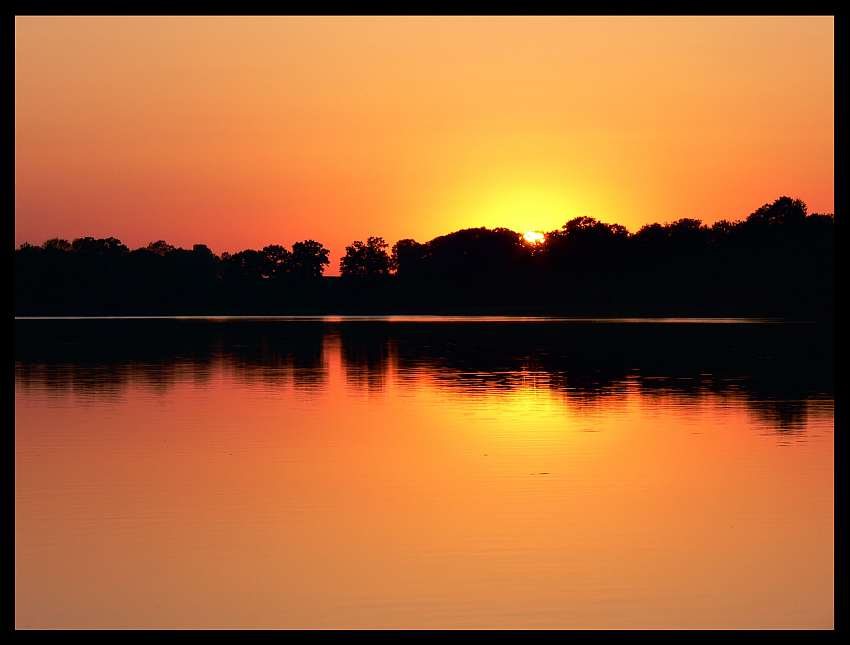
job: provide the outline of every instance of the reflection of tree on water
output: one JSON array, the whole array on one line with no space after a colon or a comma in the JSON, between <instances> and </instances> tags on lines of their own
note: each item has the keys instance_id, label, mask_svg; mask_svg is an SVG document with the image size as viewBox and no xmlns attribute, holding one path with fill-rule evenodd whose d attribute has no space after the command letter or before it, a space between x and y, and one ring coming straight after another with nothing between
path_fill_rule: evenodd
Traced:
<instances>
[{"instance_id":1,"label":"reflection of tree on water","mask_svg":"<svg viewBox=\"0 0 850 645\"><path fill-rule=\"evenodd\" d=\"M313 325L308 327L279 325L265 329L262 334L252 335L249 328L240 330L233 335L223 339L222 358L233 369L239 379L249 383L258 382L270 387L285 387L290 381L297 390L319 390L328 378L323 356L323 333Z\"/></svg>"},{"instance_id":2,"label":"reflection of tree on water","mask_svg":"<svg viewBox=\"0 0 850 645\"><path fill-rule=\"evenodd\" d=\"M805 430L809 412L807 400L757 400L749 399L747 403L749 408L754 414L759 423L781 433L795 434Z\"/></svg>"},{"instance_id":3,"label":"reflection of tree on water","mask_svg":"<svg viewBox=\"0 0 850 645\"><path fill-rule=\"evenodd\" d=\"M56 393L71 391L91 398L114 399L132 381L161 394L186 379L202 385L221 364L246 383L320 391L328 383L326 350L330 338L338 338L345 381L356 390L373 391L383 389L392 369L395 380L415 386L421 374L438 387L473 396L478 393L544 387L562 394L567 405L591 405L615 399L634 388L649 401L669 396L695 402L709 395L745 403L760 423L785 433L805 428L809 397L833 397L831 331L808 325L740 325L497 323L486 324L308 323L265 321L138 321L17 321L16 326L16 381L24 391L35 385Z\"/></svg>"},{"instance_id":4,"label":"reflection of tree on water","mask_svg":"<svg viewBox=\"0 0 850 645\"><path fill-rule=\"evenodd\" d=\"M224 364L240 379L273 387L292 383L295 387L308 390L320 388L327 378L323 358L324 331L317 326L281 325L256 327L247 322L219 322L184 320L95 320L91 321L32 321L16 326L16 379L23 388L36 381L50 387L50 378L83 392L109 391L116 393L131 382L143 384L156 392L164 393L177 383L189 379L199 385L208 382L217 365Z\"/></svg>"},{"instance_id":5,"label":"reflection of tree on water","mask_svg":"<svg viewBox=\"0 0 850 645\"><path fill-rule=\"evenodd\" d=\"M369 327L361 325L342 325L339 329L341 344L341 353L346 381L353 386L370 391L383 389L390 366L391 339L384 335L377 335Z\"/></svg>"}]
</instances>

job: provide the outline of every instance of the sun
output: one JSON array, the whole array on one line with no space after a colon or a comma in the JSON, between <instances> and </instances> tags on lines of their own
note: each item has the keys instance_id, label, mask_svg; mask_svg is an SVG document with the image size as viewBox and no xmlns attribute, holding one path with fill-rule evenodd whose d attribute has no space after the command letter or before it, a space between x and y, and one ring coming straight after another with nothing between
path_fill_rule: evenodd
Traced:
<instances>
[{"instance_id":1,"label":"sun","mask_svg":"<svg viewBox=\"0 0 850 645\"><path fill-rule=\"evenodd\" d=\"M524 241L530 244L541 244L545 239L545 234L535 231L528 231L523 234Z\"/></svg>"}]
</instances>

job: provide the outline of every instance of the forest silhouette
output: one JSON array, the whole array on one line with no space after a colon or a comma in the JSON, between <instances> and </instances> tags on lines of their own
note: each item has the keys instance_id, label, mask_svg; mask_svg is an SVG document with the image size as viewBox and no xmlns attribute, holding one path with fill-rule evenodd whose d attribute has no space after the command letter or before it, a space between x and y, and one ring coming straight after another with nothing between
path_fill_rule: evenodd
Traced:
<instances>
[{"instance_id":1,"label":"forest silhouette","mask_svg":"<svg viewBox=\"0 0 850 645\"><path fill-rule=\"evenodd\" d=\"M747 315L832 317L834 294L834 215L808 213L804 201L783 196L739 221L721 220L708 227L695 218L647 225L632 233L622 226L587 217L573 218L535 244L525 240L522 234L505 228L469 228L421 242L404 238L391 247L381 236L351 242L340 261L340 277L324 276L330 251L314 239L294 243L290 249L278 244L217 255L202 243L183 250L160 240L132 251L117 238L51 239L38 246L26 242L15 250L15 315L160 315L376 313L478 313L591 315Z\"/></svg>"}]
</instances>

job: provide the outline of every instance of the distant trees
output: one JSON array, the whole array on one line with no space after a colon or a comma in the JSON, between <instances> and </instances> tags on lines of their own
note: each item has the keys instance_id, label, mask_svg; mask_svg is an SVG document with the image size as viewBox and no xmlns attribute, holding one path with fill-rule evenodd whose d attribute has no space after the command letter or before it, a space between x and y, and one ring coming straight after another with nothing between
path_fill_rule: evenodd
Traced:
<instances>
[{"instance_id":1,"label":"distant trees","mask_svg":"<svg viewBox=\"0 0 850 645\"><path fill-rule=\"evenodd\" d=\"M582 216L570 220L563 225L560 230L552 231L547 235L544 253L548 264L557 269L590 270L607 269L619 265L623 259L629 237L628 231L623 226L616 224L607 224L591 217Z\"/></svg>"},{"instance_id":2,"label":"distant trees","mask_svg":"<svg viewBox=\"0 0 850 645\"><path fill-rule=\"evenodd\" d=\"M329 254L329 250L322 246L319 242L312 240L306 240L301 242L297 242L293 244L289 267L289 271L293 276L303 279L316 279L322 276L325 268L330 263L328 258Z\"/></svg>"},{"instance_id":3,"label":"distant trees","mask_svg":"<svg viewBox=\"0 0 850 645\"><path fill-rule=\"evenodd\" d=\"M427 250L426 245L419 243L412 239L402 239L394 244L391 251L391 266L397 275L407 277L415 276L425 257Z\"/></svg>"},{"instance_id":4,"label":"distant trees","mask_svg":"<svg viewBox=\"0 0 850 645\"><path fill-rule=\"evenodd\" d=\"M56 313L114 312L119 313L225 310L263 303L283 302L292 287L314 284L328 264L329 250L312 240L296 242L291 250L274 243L259 250L247 249L234 253L215 254L204 244L194 244L191 249L179 248L163 240L157 240L131 251L117 238L80 237L71 242L58 238L48 240L38 247L25 243L15 253L15 294L17 310Z\"/></svg>"},{"instance_id":5,"label":"distant trees","mask_svg":"<svg viewBox=\"0 0 850 645\"><path fill-rule=\"evenodd\" d=\"M769 204L765 204L747 217L745 223L749 227L761 227L798 226L803 224L806 218L807 210L805 203L798 199L783 196Z\"/></svg>"},{"instance_id":6,"label":"distant trees","mask_svg":"<svg viewBox=\"0 0 850 645\"><path fill-rule=\"evenodd\" d=\"M575 217L534 245L519 233L503 228L467 228L424 242L403 238L390 247L382 237L352 241L339 263L342 282L321 279L329 261L329 250L315 240L298 241L289 249L279 244L217 255L202 243L185 250L160 239L133 251L116 238L49 239L39 246L23 243L15 252L15 299L18 313L233 311L352 309L469 310L477 307L583 311L729 311L831 308L834 264L834 216L808 213L804 202L783 196L739 221L720 220L709 226L692 217L645 225L636 232L589 217Z\"/></svg>"},{"instance_id":7,"label":"distant trees","mask_svg":"<svg viewBox=\"0 0 850 645\"><path fill-rule=\"evenodd\" d=\"M67 252L72 250L72 245L66 240L57 238L53 238L44 242L42 248L47 251Z\"/></svg>"},{"instance_id":8,"label":"distant trees","mask_svg":"<svg viewBox=\"0 0 850 645\"><path fill-rule=\"evenodd\" d=\"M128 253L129 249L118 239L113 237L98 239L91 237L84 237L73 240L70 250L80 255L95 256L113 256ZM57 245L61 245L64 240L53 240Z\"/></svg>"},{"instance_id":9,"label":"distant trees","mask_svg":"<svg viewBox=\"0 0 850 645\"><path fill-rule=\"evenodd\" d=\"M463 230L436 238L428 243L428 274L445 276L450 274L475 276L501 274L509 267L519 265L529 254L529 246L523 243L521 234L504 228L487 229L483 227Z\"/></svg>"},{"instance_id":10,"label":"distant trees","mask_svg":"<svg viewBox=\"0 0 850 645\"><path fill-rule=\"evenodd\" d=\"M291 252L281 245L266 245L260 252L262 260L261 276L265 279L272 278L279 278L287 274L291 269L291 260L292 256Z\"/></svg>"},{"instance_id":11,"label":"distant trees","mask_svg":"<svg viewBox=\"0 0 850 645\"><path fill-rule=\"evenodd\" d=\"M227 253L222 254L223 272L226 277L232 280L265 280L274 279L279 280L289 278L300 280L312 280L322 276L325 266L329 264L329 250L314 240L306 240L293 244L291 251L280 245L268 245L259 250L247 249L231 255Z\"/></svg>"},{"instance_id":12,"label":"distant trees","mask_svg":"<svg viewBox=\"0 0 850 645\"><path fill-rule=\"evenodd\" d=\"M226 278L234 281L254 281L260 279L266 279L269 277L270 263L262 252L251 249L246 249L223 258L224 267L224 271Z\"/></svg>"},{"instance_id":13,"label":"distant trees","mask_svg":"<svg viewBox=\"0 0 850 645\"><path fill-rule=\"evenodd\" d=\"M393 265L391 257L387 251L388 244L382 237L368 237L365 243L359 240L346 247L346 252L340 261L340 275L348 278L375 278L389 275Z\"/></svg>"},{"instance_id":14,"label":"distant trees","mask_svg":"<svg viewBox=\"0 0 850 645\"><path fill-rule=\"evenodd\" d=\"M159 240L154 242L149 243L146 250L156 255L163 256L168 255L176 250L177 248L163 240Z\"/></svg>"}]
</instances>

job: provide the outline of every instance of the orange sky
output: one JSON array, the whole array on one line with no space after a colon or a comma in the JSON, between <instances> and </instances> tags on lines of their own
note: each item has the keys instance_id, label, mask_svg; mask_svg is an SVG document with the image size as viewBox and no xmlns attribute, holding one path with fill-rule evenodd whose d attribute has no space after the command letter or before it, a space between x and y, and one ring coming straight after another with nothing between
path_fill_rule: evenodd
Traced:
<instances>
[{"instance_id":1,"label":"orange sky","mask_svg":"<svg viewBox=\"0 0 850 645\"><path fill-rule=\"evenodd\" d=\"M475 226L552 230L574 216L588 215L636 229L644 223L694 216L705 221L740 217L784 193L804 199L812 211L832 212L834 172L833 18L699 17L170 17L20 17L16 19L16 242L113 234L133 248L161 238L181 246L204 242L218 252L314 238L332 249L332 274L346 243L369 235L424 240L456 229Z\"/></svg>"}]
</instances>

